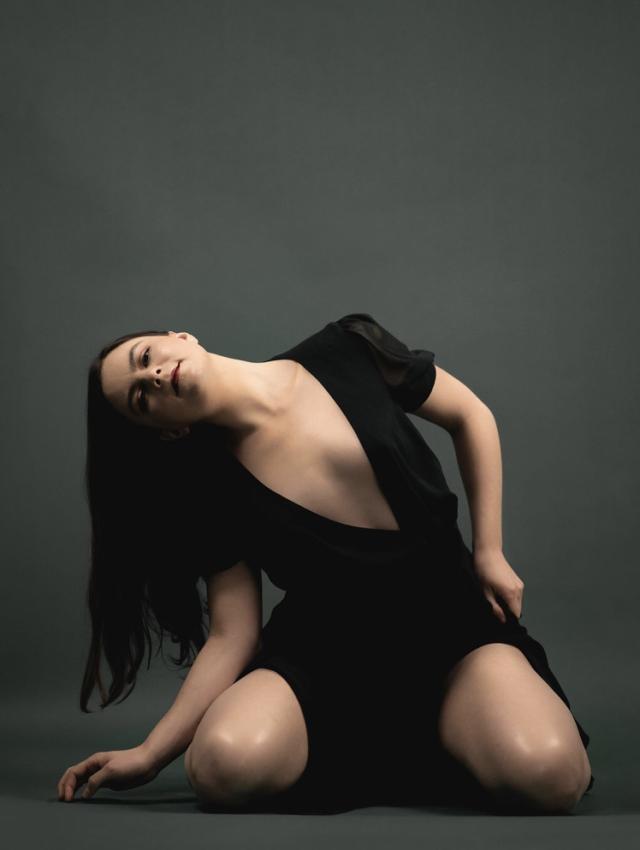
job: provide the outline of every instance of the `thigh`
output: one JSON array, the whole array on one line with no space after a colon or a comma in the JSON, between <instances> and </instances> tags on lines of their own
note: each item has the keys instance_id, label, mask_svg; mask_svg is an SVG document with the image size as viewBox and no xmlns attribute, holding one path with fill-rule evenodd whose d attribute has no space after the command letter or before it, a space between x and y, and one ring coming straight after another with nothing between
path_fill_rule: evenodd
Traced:
<instances>
[{"instance_id":1,"label":"thigh","mask_svg":"<svg viewBox=\"0 0 640 850\"><path fill-rule=\"evenodd\" d=\"M459 660L447 676L438 719L438 735L445 750L466 767L484 784L493 784L508 765L545 755L561 753L567 762L579 766L588 779L590 768L588 758L572 714L564 702L533 668L521 650L509 644L491 643L476 648Z\"/></svg>"},{"instance_id":2,"label":"thigh","mask_svg":"<svg viewBox=\"0 0 640 850\"><path fill-rule=\"evenodd\" d=\"M285 789L303 773L308 757L308 739L306 723L299 701L286 679L274 670L263 668L256 668L239 679L214 700L201 719L185 757L185 763L188 772L198 763L202 764L214 756L220 759L220 751L237 755L249 769L274 778L274 786Z\"/></svg>"}]
</instances>

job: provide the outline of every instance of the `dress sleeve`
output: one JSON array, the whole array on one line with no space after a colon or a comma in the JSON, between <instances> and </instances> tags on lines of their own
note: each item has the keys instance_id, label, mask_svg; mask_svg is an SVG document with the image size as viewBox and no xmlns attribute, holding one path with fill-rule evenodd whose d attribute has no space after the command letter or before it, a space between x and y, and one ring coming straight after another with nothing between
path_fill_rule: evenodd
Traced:
<instances>
[{"instance_id":1,"label":"dress sleeve","mask_svg":"<svg viewBox=\"0 0 640 850\"><path fill-rule=\"evenodd\" d=\"M218 531L212 544L212 551L204 556L202 560L199 575L203 577L206 581L214 574L229 569L242 559L242 553L237 542L227 537L225 532L221 533Z\"/></svg>"},{"instance_id":2,"label":"dress sleeve","mask_svg":"<svg viewBox=\"0 0 640 850\"><path fill-rule=\"evenodd\" d=\"M207 580L215 573L227 570L245 558L247 546L247 528L241 517L241 507L238 503L233 483L227 473L228 466L222 454L218 455L213 448L208 448L209 454L213 460L202 465L204 470L215 469L215 476L200 475L188 504L184 527L189 529L191 552L197 575Z\"/></svg>"},{"instance_id":3,"label":"dress sleeve","mask_svg":"<svg viewBox=\"0 0 640 850\"><path fill-rule=\"evenodd\" d=\"M415 412L431 393L436 377L434 362L434 352L423 349L409 349L407 345L395 337L368 313L353 313L344 316L337 320L337 324L347 331L358 335L366 340L366 345L371 354L392 397L405 412Z\"/></svg>"},{"instance_id":4,"label":"dress sleeve","mask_svg":"<svg viewBox=\"0 0 640 850\"><path fill-rule=\"evenodd\" d=\"M206 581L214 574L228 569L244 558L244 548L241 533L231 511L221 511L214 523L210 517L206 527L206 546L201 546L199 561L199 573Z\"/></svg>"},{"instance_id":5,"label":"dress sleeve","mask_svg":"<svg viewBox=\"0 0 640 850\"><path fill-rule=\"evenodd\" d=\"M247 525L239 496L237 481L224 440L224 431L221 427L203 423L194 423L189 439L179 440L168 444L165 453L173 481L179 486L171 501L171 517L167 519L177 531L166 545L172 550L165 554L175 561L181 561L194 579L201 577L207 580L215 573L227 570L247 555L248 545Z\"/></svg>"}]
</instances>

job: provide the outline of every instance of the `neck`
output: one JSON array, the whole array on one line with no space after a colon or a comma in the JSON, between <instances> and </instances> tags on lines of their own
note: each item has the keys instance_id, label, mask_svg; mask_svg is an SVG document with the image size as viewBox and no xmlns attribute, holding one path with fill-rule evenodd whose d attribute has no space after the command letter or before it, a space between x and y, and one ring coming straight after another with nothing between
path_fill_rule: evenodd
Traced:
<instances>
[{"instance_id":1,"label":"neck","mask_svg":"<svg viewBox=\"0 0 640 850\"><path fill-rule=\"evenodd\" d=\"M298 365L295 361L283 361L251 362L209 353L209 371L205 382L210 411L202 421L229 429L230 440L235 441L260 428L280 414L285 408L299 372Z\"/></svg>"}]
</instances>

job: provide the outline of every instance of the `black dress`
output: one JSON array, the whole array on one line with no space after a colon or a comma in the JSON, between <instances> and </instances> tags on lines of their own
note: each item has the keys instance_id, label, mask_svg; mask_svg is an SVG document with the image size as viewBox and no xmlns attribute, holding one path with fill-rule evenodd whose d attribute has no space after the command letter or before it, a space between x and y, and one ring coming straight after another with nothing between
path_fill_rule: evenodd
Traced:
<instances>
[{"instance_id":1,"label":"black dress","mask_svg":"<svg viewBox=\"0 0 640 850\"><path fill-rule=\"evenodd\" d=\"M230 451L222 450L216 460L216 474L225 479L226 520L219 533L210 572L229 568L242 558L254 569L263 569L276 586L286 591L263 628L261 648L239 676L259 667L275 670L290 684L302 707L309 738L309 761L299 781L279 797L286 805L322 810L345 806L441 799L442 794L473 791L474 781L441 747L435 730L445 675L457 661L474 648L493 641L515 645L570 709L569 701L551 669L544 649L505 605L506 624L495 616L473 569L471 555L457 526L457 497L448 488L438 461L406 414L417 409L434 386L433 351L409 349L366 313L345 316L272 359L297 360L328 390L355 430L399 525L397 530L368 528L342 523L314 512L266 487ZM590 738L576 719L584 746Z\"/></svg>"}]
</instances>

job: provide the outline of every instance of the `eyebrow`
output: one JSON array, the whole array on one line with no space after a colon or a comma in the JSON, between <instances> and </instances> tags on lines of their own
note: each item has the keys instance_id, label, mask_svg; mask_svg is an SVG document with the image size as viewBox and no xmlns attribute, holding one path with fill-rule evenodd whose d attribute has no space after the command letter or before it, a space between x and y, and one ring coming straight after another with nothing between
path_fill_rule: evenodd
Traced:
<instances>
[{"instance_id":1,"label":"eyebrow","mask_svg":"<svg viewBox=\"0 0 640 850\"><path fill-rule=\"evenodd\" d=\"M134 382L132 382L127 398L127 404L132 413L137 416L141 415L141 411L137 410L136 409L133 404L133 396L136 386ZM130 372L135 371L136 366L135 362L134 351L137 346L141 343L136 341L129 351L129 360Z\"/></svg>"}]
</instances>

